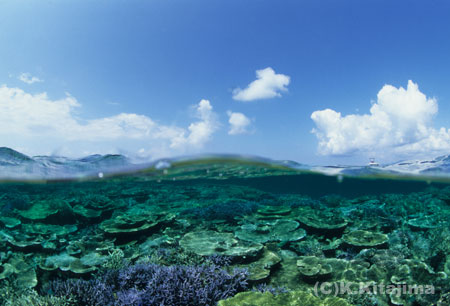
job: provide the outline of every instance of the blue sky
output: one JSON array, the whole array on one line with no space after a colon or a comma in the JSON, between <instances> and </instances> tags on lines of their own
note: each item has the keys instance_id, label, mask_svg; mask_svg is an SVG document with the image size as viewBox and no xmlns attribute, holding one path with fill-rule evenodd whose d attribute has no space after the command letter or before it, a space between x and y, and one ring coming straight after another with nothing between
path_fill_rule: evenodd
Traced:
<instances>
[{"instance_id":1,"label":"blue sky","mask_svg":"<svg viewBox=\"0 0 450 306\"><path fill-rule=\"evenodd\" d=\"M0 145L10 146L30 154L55 154L76 155L117 152L140 155L146 158L210 152L250 154L316 164L365 163L372 154L381 162L439 154L450 153L450 22L448 15L450 4L446 1L188 1L0 1L0 98L1 120ZM274 76L261 83L249 101L238 100L237 89L245 90L256 78L256 72L271 67ZM377 95L383 88L385 94L381 100ZM371 113L370 108L376 104L377 111ZM335 112L320 113L327 108ZM403 114L404 109L413 111Z\"/></svg>"}]
</instances>

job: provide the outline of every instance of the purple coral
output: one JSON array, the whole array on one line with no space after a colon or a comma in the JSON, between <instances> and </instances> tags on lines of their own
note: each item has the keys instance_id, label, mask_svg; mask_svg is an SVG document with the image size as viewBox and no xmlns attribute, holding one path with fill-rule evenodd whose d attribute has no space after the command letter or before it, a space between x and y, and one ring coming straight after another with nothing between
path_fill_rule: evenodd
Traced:
<instances>
[{"instance_id":1,"label":"purple coral","mask_svg":"<svg viewBox=\"0 0 450 306\"><path fill-rule=\"evenodd\" d=\"M113 273L108 272L96 279L88 281L80 280L55 281L50 284L49 293L58 296L71 296L75 298L79 305L159 305L177 305L181 306L196 305L200 306L215 305L219 300L227 298L247 289L248 271L236 268L231 274L215 265L187 266L162 266L154 264L139 264L132 266L126 267Z\"/></svg>"},{"instance_id":2,"label":"purple coral","mask_svg":"<svg viewBox=\"0 0 450 306\"><path fill-rule=\"evenodd\" d=\"M263 292L261 293L267 292L272 293L270 294L276 295L289 292L285 287L275 287L265 284L267 283L263 283L257 285L252 288L252 291L259 292Z\"/></svg>"},{"instance_id":3,"label":"purple coral","mask_svg":"<svg viewBox=\"0 0 450 306\"><path fill-rule=\"evenodd\" d=\"M111 305L114 300L113 292L111 287L100 280L97 279L88 281L80 279L75 280L68 280L64 281L58 280L50 282L48 290L52 294L59 297L74 297L78 303L78 305L94 306L101 305Z\"/></svg>"},{"instance_id":4,"label":"purple coral","mask_svg":"<svg viewBox=\"0 0 450 306\"><path fill-rule=\"evenodd\" d=\"M221 267L228 267L231 263L233 259L232 256L229 256L214 254L212 255L211 255L206 258L207 260L208 261L214 265Z\"/></svg>"},{"instance_id":5,"label":"purple coral","mask_svg":"<svg viewBox=\"0 0 450 306\"><path fill-rule=\"evenodd\" d=\"M152 264L148 265L138 265L122 270L118 277L119 286L122 290L121 295L125 297L127 295L136 296L136 290L140 291L141 305L214 305L219 300L232 296L241 291L247 289L247 279L248 273L244 270L236 270L230 274L223 270L215 266L162 266Z\"/></svg>"}]
</instances>

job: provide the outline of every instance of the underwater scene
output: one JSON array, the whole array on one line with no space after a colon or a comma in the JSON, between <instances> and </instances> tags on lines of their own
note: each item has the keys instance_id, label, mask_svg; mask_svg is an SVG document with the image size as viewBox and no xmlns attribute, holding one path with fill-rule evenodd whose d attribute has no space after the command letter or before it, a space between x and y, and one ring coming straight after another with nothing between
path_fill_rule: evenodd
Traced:
<instances>
[{"instance_id":1,"label":"underwater scene","mask_svg":"<svg viewBox=\"0 0 450 306\"><path fill-rule=\"evenodd\" d=\"M207 158L174 162L160 162L155 166L127 173L104 175L89 178L64 180L5 181L0 184L0 305L217 305L221 306L302 305L399 305L412 306L450 305L450 183L444 179L436 180L387 176L332 176L256 160L225 158Z\"/></svg>"},{"instance_id":2,"label":"underwater scene","mask_svg":"<svg viewBox=\"0 0 450 306\"><path fill-rule=\"evenodd\" d=\"M286 0L230 1L140 0L55 1L0 0L0 306L450 306L450 1L376 0Z\"/></svg>"}]
</instances>

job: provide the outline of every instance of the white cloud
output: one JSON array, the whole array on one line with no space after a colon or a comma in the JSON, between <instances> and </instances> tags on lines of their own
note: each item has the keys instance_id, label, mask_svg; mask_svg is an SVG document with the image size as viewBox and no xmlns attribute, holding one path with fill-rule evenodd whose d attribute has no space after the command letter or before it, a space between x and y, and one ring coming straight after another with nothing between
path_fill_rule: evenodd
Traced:
<instances>
[{"instance_id":1,"label":"white cloud","mask_svg":"<svg viewBox=\"0 0 450 306\"><path fill-rule=\"evenodd\" d=\"M108 117L86 120L81 119L77 114L77 110L81 109L80 103L73 97L69 95L59 100L52 100L44 93L32 95L18 88L10 88L4 85L0 89L0 144L16 148L25 146L30 154L49 154L46 152L57 149L66 153L72 150L71 155L82 154L82 152L108 153L119 150L127 149L136 152L145 145L146 152L151 152L153 157L160 157L164 154L170 155L183 153L200 148L209 140L218 127L216 116L209 101L205 100L200 101L196 107L196 114L199 120L191 124L187 129L182 127L165 125L158 123L144 115L129 113L123 113Z\"/></svg>"},{"instance_id":2,"label":"white cloud","mask_svg":"<svg viewBox=\"0 0 450 306\"><path fill-rule=\"evenodd\" d=\"M218 122L216 114L213 111L210 101L202 99L195 108L196 114L199 120L195 122L190 124L188 128L189 133L187 137L185 132L175 135L172 140L171 147L176 148L186 145L196 147L201 147L205 142L209 141L212 135L218 128Z\"/></svg>"},{"instance_id":3,"label":"white cloud","mask_svg":"<svg viewBox=\"0 0 450 306\"><path fill-rule=\"evenodd\" d=\"M267 99L277 97L281 97L281 92L286 92L288 86L290 82L290 77L286 75L280 74L276 74L272 68L269 67L264 69L256 71L256 75L257 79L249 84L247 88L243 89L237 88L233 90L233 99L241 101L251 101L261 99Z\"/></svg>"},{"instance_id":4,"label":"white cloud","mask_svg":"<svg viewBox=\"0 0 450 306\"><path fill-rule=\"evenodd\" d=\"M37 77L33 76L29 73L21 73L23 74L19 75L18 79L28 84L32 84L38 82L43 82L43 80L42 80Z\"/></svg>"},{"instance_id":5,"label":"white cloud","mask_svg":"<svg viewBox=\"0 0 450 306\"><path fill-rule=\"evenodd\" d=\"M230 128L228 132L229 135L235 135L239 134L248 133L248 128L251 123L251 120L242 113L237 112L227 111L227 115L229 116L229 120L228 121L230 125Z\"/></svg>"},{"instance_id":6,"label":"white cloud","mask_svg":"<svg viewBox=\"0 0 450 306\"><path fill-rule=\"evenodd\" d=\"M432 117L438 113L438 106L435 98L427 98L419 89L417 84L409 80L407 89L394 87L386 84L378 93L377 100L370 109L370 114L359 115L353 114L345 116L331 109L327 109L313 112L311 116L317 127L313 131L319 140L318 151L324 155L350 155L358 152L365 153L378 153L386 157L392 154L399 156L407 155L449 153L450 147L450 130L443 128L437 130L432 127Z\"/></svg>"}]
</instances>

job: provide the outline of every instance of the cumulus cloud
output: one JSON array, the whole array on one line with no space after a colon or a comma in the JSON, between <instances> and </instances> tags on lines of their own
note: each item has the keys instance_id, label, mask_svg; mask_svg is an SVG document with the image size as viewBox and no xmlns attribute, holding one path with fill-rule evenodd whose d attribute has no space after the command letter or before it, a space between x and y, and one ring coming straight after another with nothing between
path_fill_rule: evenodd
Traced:
<instances>
[{"instance_id":1,"label":"cumulus cloud","mask_svg":"<svg viewBox=\"0 0 450 306\"><path fill-rule=\"evenodd\" d=\"M233 90L233 99L240 101L251 101L261 99L267 99L277 97L281 97L281 92L286 92L288 86L290 82L290 77L286 75L280 74L276 74L272 68L269 67L264 69L256 71L256 75L257 79L249 84L245 89L237 88Z\"/></svg>"},{"instance_id":2,"label":"cumulus cloud","mask_svg":"<svg viewBox=\"0 0 450 306\"><path fill-rule=\"evenodd\" d=\"M200 147L211 138L212 134L218 129L218 125L217 115L213 111L210 101L203 99L198 104L195 108L197 116L199 120L189 125L188 130L189 132L187 136L185 131L175 136L172 141L171 147L177 148L178 147L187 145L196 147Z\"/></svg>"},{"instance_id":3,"label":"cumulus cloud","mask_svg":"<svg viewBox=\"0 0 450 306\"><path fill-rule=\"evenodd\" d=\"M377 100L370 109L370 114L359 115L353 114L343 116L338 112L331 109L320 110L312 113L311 117L317 127L313 131L319 141L318 148L320 154L327 155L348 155L361 152L402 155L411 155L423 153L441 153L450 151L450 130L443 128L437 130L432 127L432 117L438 113L438 105L436 99L427 97L419 89L418 85L409 80L407 89L386 85L378 92Z\"/></svg>"},{"instance_id":4,"label":"cumulus cloud","mask_svg":"<svg viewBox=\"0 0 450 306\"><path fill-rule=\"evenodd\" d=\"M228 133L230 135L235 135L239 134L248 133L248 128L251 124L251 120L242 113L237 112L227 111L227 114L229 118L228 123L229 121L230 127Z\"/></svg>"},{"instance_id":5,"label":"cumulus cloud","mask_svg":"<svg viewBox=\"0 0 450 306\"><path fill-rule=\"evenodd\" d=\"M42 80L37 77L33 76L29 73L23 73L19 75L18 79L25 83L30 84L32 84L38 82L43 82L43 80Z\"/></svg>"},{"instance_id":6,"label":"cumulus cloud","mask_svg":"<svg viewBox=\"0 0 450 306\"><path fill-rule=\"evenodd\" d=\"M116 147L122 145L131 149L146 145L146 152L152 152L154 158L162 154L181 153L200 148L210 139L218 126L218 122L210 102L206 100L202 100L196 105L195 109L198 120L186 128L161 124L144 115L129 113L121 113L114 116L85 120L79 117L78 112L81 108L80 103L73 97L67 94L64 98L57 100L50 99L46 93L36 94L30 94L18 88L10 88L4 85L0 89L0 141L4 146L19 147L26 147L30 153L42 153L45 149L39 146L68 148L78 152L111 153L111 147Z\"/></svg>"}]
</instances>

